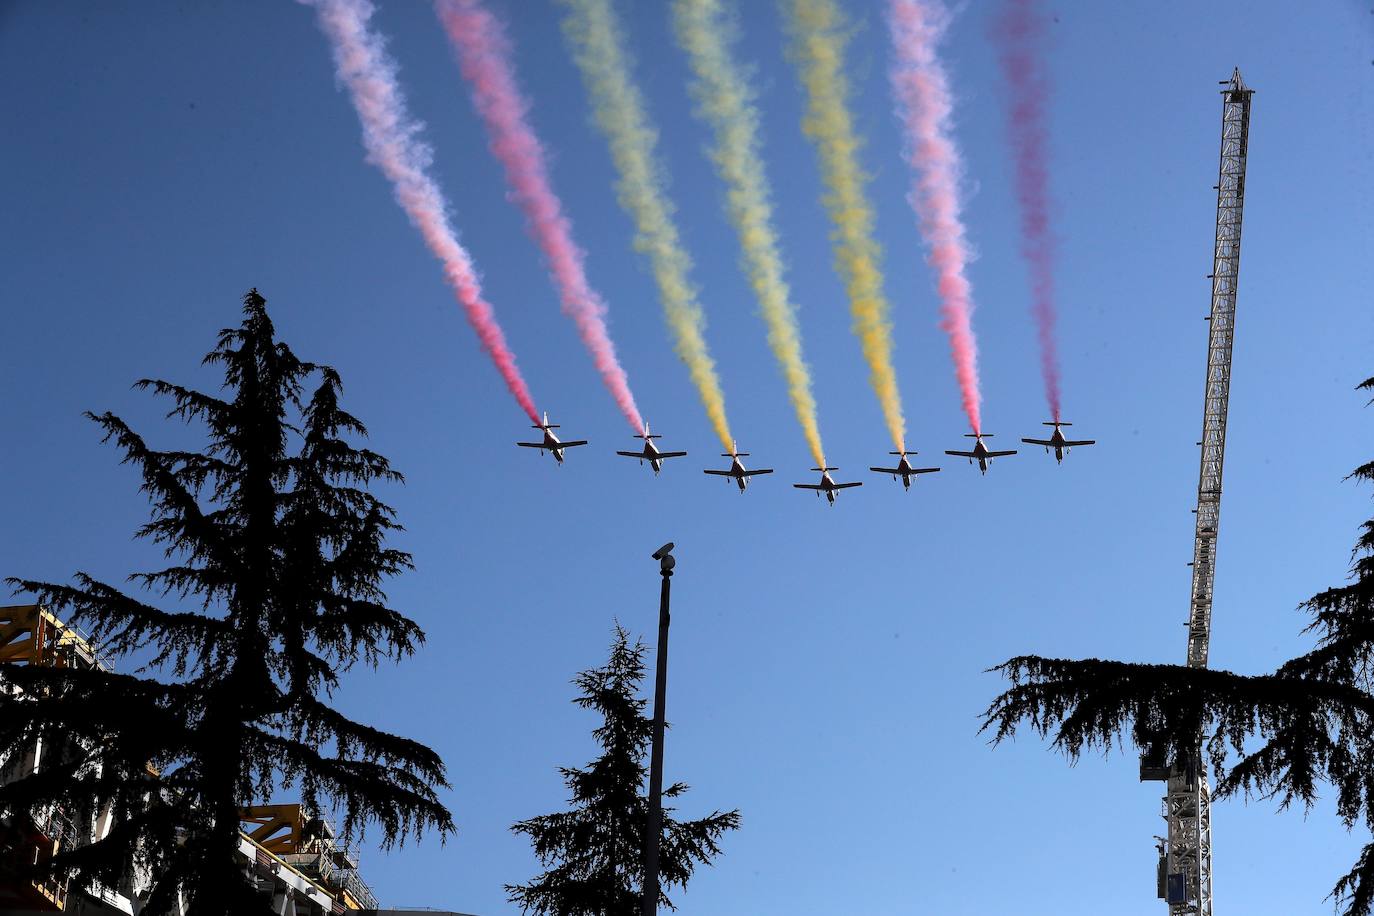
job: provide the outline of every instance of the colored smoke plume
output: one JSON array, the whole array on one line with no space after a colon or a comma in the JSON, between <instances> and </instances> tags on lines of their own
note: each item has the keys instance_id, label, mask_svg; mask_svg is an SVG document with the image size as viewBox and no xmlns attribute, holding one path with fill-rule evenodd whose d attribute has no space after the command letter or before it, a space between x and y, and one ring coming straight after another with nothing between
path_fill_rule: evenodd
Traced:
<instances>
[{"instance_id":1,"label":"colored smoke plume","mask_svg":"<svg viewBox=\"0 0 1374 916\"><path fill-rule=\"evenodd\" d=\"M803 358L801 336L773 222L770 188L760 153L759 116L747 76L730 54L729 44L737 33L736 21L725 13L719 0L676 0L673 8L679 43L686 49L695 78L691 89L700 111L713 128L715 142L711 154L717 170L727 187L727 211L743 249L742 259L768 331L768 342L784 375L790 399L817 466L826 466L819 430L809 368Z\"/></svg>"},{"instance_id":2,"label":"colored smoke plume","mask_svg":"<svg viewBox=\"0 0 1374 916\"><path fill-rule=\"evenodd\" d=\"M1029 265L1032 292L1032 311L1037 328L1044 385L1053 420L1060 420L1060 376L1055 333L1055 241L1050 226L1051 213L1048 185L1048 136L1046 102L1049 92L1049 81L1043 52L1045 20L1034 0L1008 0L1004 12L994 25L1009 101L1009 132L1015 163L1015 186L1021 213L1022 252Z\"/></svg>"},{"instance_id":3,"label":"colored smoke plume","mask_svg":"<svg viewBox=\"0 0 1374 916\"><path fill-rule=\"evenodd\" d=\"M626 419L638 434L644 431L644 424L606 324L607 306L586 279L583 251L572 240L572 226L550 184L544 148L526 117L531 105L518 87L505 28L479 0L437 0L436 11L458 55L461 71L488 133L490 148L503 167L513 198L525 215L529 230L542 251L557 288L564 313L571 317L603 380Z\"/></svg>"},{"instance_id":4,"label":"colored smoke plume","mask_svg":"<svg viewBox=\"0 0 1374 916\"><path fill-rule=\"evenodd\" d=\"M610 0L563 0L569 11L563 28L592 101L596 123L606 136L619 177L617 188L619 202L632 218L636 228L635 247L648 256L679 357L685 362L715 431L726 450L733 447L720 382L704 338L705 316L688 278L693 263L681 244L656 155L656 132L650 127L640 92L630 78L630 64Z\"/></svg>"},{"instance_id":5,"label":"colored smoke plume","mask_svg":"<svg viewBox=\"0 0 1374 916\"><path fill-rule=\"evenodd\" d=\"M936 51L948 21L948 12L934 0L891 0L889 22L895 56L890 76L905 137L905 153L916 175L909 200L918 215L921 234L929 247L928 261L936 273L942 315L941 328L948 333L963 407L974 433L981 432L980 400L976 340L971 326L972 290L965 270L972 257L966 238L959 184L962 173L961 155L951 136L952 99L945 70Z\"/></svg>"},{"instance_id":6,"label":"colored smoke plume","mask_svg":"<svg viewBox=\"0 0 1374 916\"><path fill-rule=\"evenodd\" d=\"M802 130L817 145L826 192L823 199L833 226L832 236L837 268L847 290L854 327L891 437L898 450L904 450L905 423L892 358L890 307L884 295L879 246L873 236L874 216L865 195L865 178L856 157L860 145L847 104L849 85L843 70L844 24L833 0L784 0L792 40L791 53L797 63L808 104Z\"/></svg>"},{"instance_id":7,"label":"colored smoke plume","mask_svg":"<svg viewBox=\"0 0 1374 916\"><path fill-rule=\"evenodd\" d=\"M420 233L428 248L443 266L443 272L473 328L517 401L535 424L540 418L491 307L482 297L480 283L468 252L460 245L448 220L444 195L428 173L433 152L419 137L423 126L409 115L397 78L397 67L385 51L383 41L368 25L375 10L369 0L312 0L320 26L331 43L338 78L348 89L361 123L368 161L379 168L392 183L396 199Z\"/></svg>"}]
</instances>

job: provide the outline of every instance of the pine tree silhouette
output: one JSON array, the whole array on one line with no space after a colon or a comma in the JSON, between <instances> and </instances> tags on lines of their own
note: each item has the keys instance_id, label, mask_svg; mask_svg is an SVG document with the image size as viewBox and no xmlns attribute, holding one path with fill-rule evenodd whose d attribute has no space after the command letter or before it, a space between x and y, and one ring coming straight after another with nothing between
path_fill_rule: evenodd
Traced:
<instances>
[{"instance_id":1,"label":"pine tree silhouette","mask_svg":"<svg viewBox=\"0 0 1374 916\"><path fill-rule=\"evenodd\" d=\"M526 885L506 885L509 900L537 916L638 916L642 907L643 853L649 801L644 791L653 721L644 715L646 700L637 695L645 673L643 642L630 643L628 633L617 625L607 666L581 672L573 682L580 692L573 702L602 716L604 723L592 733L604 753L585 768L559 768L571 795L572 810L531 818L511 826L514 833L527 835L545 871ZM672 808L665 807L660 858L660 905L674 908L665 891L671 886L685 888L697 863L707 864L721 852L717 842L726 831L739 828L739 811L718 812L696 821L678 821L671 816ZM689 788L677 782L663 790L664 798L678 798Z\"/></svg>"},{"instance_id":2,"label":"pine tree silhouette","mask_svg":"<svg viewBox=\"0 0 1374 916\"><path fill-rule=\"evenodd\" d=\"M402 481L384 457L347 441L367 436L363 425L339 406L341 380L332 368L300 361L277 336L257 289L244 295L242 325L224 330L203 363L223 369L222 398L157 379L135 385L171 399L169 417L203 425L208 439L202 451L158 451L113 413L87 414L140 473L153 518L136 533L162 546L170 566L128 577L145 592L181 605L165 611L79 571L70 586L10 578L9 583L90 629L102 651L119 656L140 650L154 653L142 676L73 668L7 666L2 677L22 690L22 701L5 694L0 748L41 738L64 750L36 773L0 788L0 814L11 817L56 803L81 824L108 813L114 826L103 840L62 850L48 867L78 883L118 888L135 872L153 877L147 912L167 913L180 893L193 916L263 912L265 905L235 863L241 806L288 786L316 813L337 805L345 836L374 826L386 848L433 828L445 836L455 828L436 791L447 786L443 764L432 749L348 719L328 703L341 674L360 661L371 666L408 656L425 640L419 626L384 603L383 580L411 566L409 554L384 546L388 533L399 529L391 509L368 492L369 483Z\"/></svg>"},{"instance_id":3,"label":"pine tree silhouette","mask_svg":"<svg viewBox=\"0 0 1374 916\"><path fill-rule=\"evenodd\" d=\"M1025 656L1011 659L996 668L1013 683L985 710L983 727L999 743L1025 724L1074 761L1090 749L1106 752L1127 733L1139 747L1161 753L1174 765L1191 765L1199 735L1206 736L1206 755L1218 782L1212 797L1275 798L1283 808L1297 801L1310 810L1322 781L1336 789L1337 812L1348 830L1360 824L1374 829L1374 613L1374 521L1364 521L1352 555L1351 582L1314 595L1300 607L1313 618L1305 631L1316 635L1316 648L1283 664L1272 674L1253 676L1173 665L1147 665L1098 660L1067 660ZM1374 908L1374 842L1365 846L1353 868L1337 882L1331 895L1346 916L1369 916ZM1350 478L1374 484L1374 461L1353 470ZM1374 392L1374 377L1357 387ZM1246 746L1250 738L1260 739L1260 747Z\"/></svg>"}]
</instances>

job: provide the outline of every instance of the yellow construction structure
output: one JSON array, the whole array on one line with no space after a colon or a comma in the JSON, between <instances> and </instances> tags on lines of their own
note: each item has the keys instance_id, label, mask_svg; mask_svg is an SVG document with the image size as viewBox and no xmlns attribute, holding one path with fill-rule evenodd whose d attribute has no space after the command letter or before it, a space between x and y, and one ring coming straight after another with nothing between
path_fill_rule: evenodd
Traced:
<instances>
[{"instance_id":1,"label":"yellow construction structure","mask_svg":"<svg viewBox=\"0 0 1374 916\"><path fill-rule=\"evenodd\" d=\"M58 807L45 810L35 810L30 818L11 823L0 823L0 911L19 909L46 911L66 910L67 892L65 881L36 882L15 875L11 863L42 863L55 855L66 841L73 839L71 822ZM37 604L0 606L0 663L62 667L104 668L86 636ZM31 772L38 766L41 748L7 748L2 755L5 772L17 775Z\"/></svg>"},{"instance_id":2,"label":"yellow construction structure","mask_svg":"<svg viewBox=\"0 0 1374 916\"><path fill-rule=\"evenodd\" d=\"M339 841L328 819L310 814L299 804L244 807L237 856L247 877L269 898L276 913L318 914L377 909L377 900L358 872L358 850ZM0 912L19 910L44 912L127 913L139 891L134 887L105 892L98 901L62 882L36 883L18 876L14 865L42 862L56 854L65 842L91 842L95 836L81 836L60 808L32 811L29 817L0 822ZM0 664L109 669L89 637L38 604L0 606ZM45 749L38 747L0 749L0 782L25 777L38 769ZM7 685L0 667L0 689L13 695L18 689ZM110 905L110 896L121 900L123 905Z\"/></svg>"},{"instance_id":3,"label":"yellow construction structure","mask_svg":"<svg viewBox=\"0 0 1374 916\"><path fill-rule=\"evenodd\" d=\"M332 825L326 818L312 814L299 804L246 806L240 811L243 834L252 842L320 885L347 909L376 910L377 899L358 873L358 847L344 844L337 839Z\"/></svg>"},{"instance_id":4,"label":"yellow construction structure","mask_svg":"<svg viewBox=\"0 0 1374 916\"><path fill-rule=\"evenodd\" d=\"M14 605L0 607L0 663L43 665L62 667L104 668L85 634L74 627L65 623L39 605Z\"/></svg>"}]
</instances>

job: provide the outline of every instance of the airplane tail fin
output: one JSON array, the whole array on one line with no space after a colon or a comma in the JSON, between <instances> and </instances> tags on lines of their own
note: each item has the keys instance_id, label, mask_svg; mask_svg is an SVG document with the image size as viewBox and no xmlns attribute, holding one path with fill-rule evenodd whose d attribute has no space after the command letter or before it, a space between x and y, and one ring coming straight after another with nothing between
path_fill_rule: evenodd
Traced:
<instances>
[{"instance_id":1,"label":"airplane tail fin","mask_svg":"<svg viewBox=\"0 0 1374 916\"><path fill-rule=\"evenodd\" d=\"M912 450L905 450L901 451L892 451L887 454L897 456L904 456L915 455L919 453L913 450Z\"/></svg>"},{"instance_id":2,"label":"airplane tail fin","mask_svg":"<svg viewBox=\"0 0 1374 916\"><path fill-rule=\"evenodd\" d=\"M994 434L986 433L971 433L967 434L964 434L964 437L969 438L989 438L994 436Z\"/></svg>"},{"instance_id":3,"label":"airplane tail fin","mask_svg":"<svg viewBox=\"0 0 1374 916\"><path fill-rule=\"evenodd\" d=\"M1043 422L1042 425L1058 427L1063 426L1069 426L1074 425L1070 422L1064 421L1051 421L1049 422Z\"/></svg>"},{"instance_id":4,"label":"airplane tail fin","mask_svg":"<svg viewBox=\"0 0 1374 916\"><path fill-rule=\"evenodd\" d=\"M750 453L732 452L734 453L722 453L720 457L746 457L750 456Z\"/></svg>"},{"instance_id":5,"label":"airplane tail fin","mask_svg":"<svg viewBox=\"0 0 1374 916\"><path fill-rule=\"evenodd\" d=\"M810 470L825 473L823 472L834 471L840 470L836 467L827 467L823 468L817 467Z\"/></svg>"}]
</instances>

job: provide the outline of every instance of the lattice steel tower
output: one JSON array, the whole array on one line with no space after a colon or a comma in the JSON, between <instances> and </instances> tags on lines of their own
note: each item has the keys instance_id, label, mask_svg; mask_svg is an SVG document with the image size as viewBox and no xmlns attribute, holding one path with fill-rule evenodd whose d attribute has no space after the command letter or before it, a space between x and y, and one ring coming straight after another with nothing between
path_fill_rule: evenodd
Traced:
<instances>
[{"instance_id":1,"label":"lattice steel tower","mask_svg":"<svg viewBox=\"0 0 1374 916\"><path fill-rule=\"evenodd\" d=\"M1187 664L1191 667L1207 667L1231 368L1252 89L1246 87L1237 68L1229 81L1224 81L1222 131L1211 305L1200 464L1187 645ZM1168 785L1162 808L1168 831L1161 849L1159 893L1167 902L1170 916L1213 916L1212 841L1209 788L1199 742L1193 759L1163 769L1158 759L1142 761L1141 778L1164 779Z\"/></svg>"}]
</instances>

